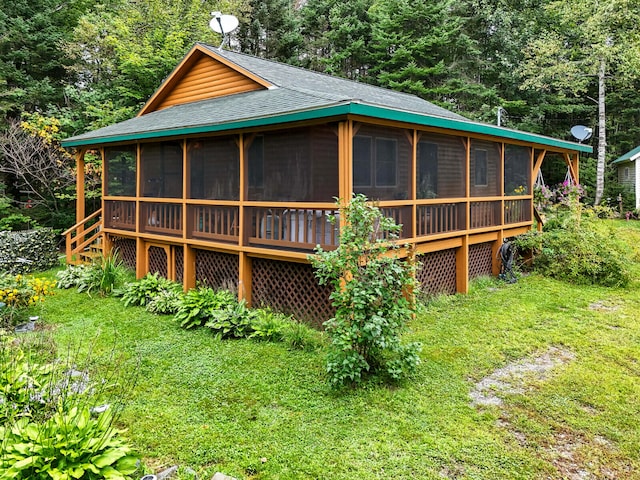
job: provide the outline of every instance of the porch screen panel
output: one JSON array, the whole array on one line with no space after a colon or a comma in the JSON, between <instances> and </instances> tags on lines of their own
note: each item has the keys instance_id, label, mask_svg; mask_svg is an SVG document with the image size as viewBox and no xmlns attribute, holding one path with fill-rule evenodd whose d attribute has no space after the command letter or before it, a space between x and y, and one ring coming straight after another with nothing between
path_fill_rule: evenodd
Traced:
<instances>
[{"instance_id":1,"label":"porch screen panel","mask_svg":"<svg viewBox=\"0 0 640 480\"><path fill-rule=\"evenodd\" d=\"M366 125L361 125L353 139L353 187L355 193L361 193L374 200L402 200L411 198L410 184L412 148L409 139L411 134L405 130L397 128Z\"/></svg>"},{"instance_id":2,"label":"porch screen panel","mask_svg":"<svg viewBox=\"0 0 640 480\"><path fill-rule=\"evenodd\" d=\"M111 196L136 196L136 145L126 146L105 148L106 191L104 195Z\"/></svg>"},{"instance_id":3,"label":"porch screen panel","mask_svg":"<svg viewBox=\"0 0 640 480\"><path fill-rule=\"evenodd\" d=\"M505 150L504 179L504 183L505 195L526 195L530 194L531 176L532 167L531 162L531 149L528 147L512 145L506 145Z\"/></svg>"},{"instance_id":4,"label":"porch screen panel","mask_svg":"<svg viewBox=\"0 0 640 480\"><path fill-rule=\"evenodd\" d=\"M330 125L315 126L263 133L255 136L247 142L246 149L248 176L248 199L254 201L295 202L333 202L338 195L338 143L337 130Z\"/></svg>"},{"instance_id":5,"label":"porch screen panel","mask_svg":"<svg viewBox=\"0 0 640 480\"><path fill-rule=\"evenodd\" d=\"M159 143L144 144L141 148L142 184L143 196L157 198L182 198L183 169L182 148L180 143L176 142L163 142Z\"/></svg>"},{"instance_id":6,"label":"porch screen panel","mask_svg":"<svg viewBox=\"0 0 640 480\"><path fill-rule=\"evenodd\" d=\"M462 139L458 137L422 133L417 148L416 182L417 188L417 199L442 198L457 198L465 196L465 172L466 150Z\"/></svg>"},{"instance_id":7,"label":"porch screen panel","mask_svg":"<svg viewBox=\"0 0 640 480\"><path fill-rule=\"evenodd\" d=\"M501 177L501 149L500 144L493 142L483 141L472 139L471 144L470 167L470 193L472 197L483 197L498 196L502 194L500 191Z\"/></svg>"},{"instance_id":8,"label":"porch screen panel","mask_svg":"<svg viewBox=\"0 0 640 480\"><path fill-rule=\"evenodd\" d=\"M202 139L195 139L188 142L188 162L190 173L190 185L189 198L196 199L223 200L239 200L239 152L238 147L233 137L225 136L225 137Z\"/></svg>"}]
</instances>

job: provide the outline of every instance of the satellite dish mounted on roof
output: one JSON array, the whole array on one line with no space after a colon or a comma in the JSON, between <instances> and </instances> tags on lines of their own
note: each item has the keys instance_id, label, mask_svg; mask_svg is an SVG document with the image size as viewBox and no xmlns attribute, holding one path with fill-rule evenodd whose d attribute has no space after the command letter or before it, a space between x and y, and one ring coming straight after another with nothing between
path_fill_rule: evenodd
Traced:
<instances>
[{"instance_id":1,"label":"satellite dish mounted on roof","mask_svg":"<svg viewBox=\"0 0 640 480\"><path fill-rule=\"evenodd\" d=\"M581 125L576 125L571 128L571 133L580 143L585 140L589 139L592 135L594 129Z\"/></svg>"},{"instance_id":2,"label":"satellite dish mounted on roof","mask_svg":"<svg viewBox=\"0 0 640 480\"><path fill-rule=\"evenodd\" d=\"M222 50L223 45L229 34L237 28L239 24L237 17L230 15L223 15L220 11L215 11L210 14L214 17L210 21L209 26L213 31L222 35L222 40L218 50Z\"/></svg>"}]
</instances>

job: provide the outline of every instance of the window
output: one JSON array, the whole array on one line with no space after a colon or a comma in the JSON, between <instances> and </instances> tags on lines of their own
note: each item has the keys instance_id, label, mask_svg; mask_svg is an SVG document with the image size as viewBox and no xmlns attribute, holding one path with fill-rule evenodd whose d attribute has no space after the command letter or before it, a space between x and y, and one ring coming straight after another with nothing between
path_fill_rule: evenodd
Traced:
<instances>
[{"instance_id":1,"label":"window","mask_svg":"<svg viewBox=\"0 0 640 480\"><path fill-rule=\"evenodd\" d=\"M475 150L475 160L474 183L475 186L488 186L487 169L487 150Z\"/></svg>"},{"instance_id":2,"label":"window","mask_svg":"<svg viewBox=\"0 0 640 480\"><path fill-rule=\"evenodd\" d=\"M437 198L438 168L438 144L427 142L420 142L418 145L417 172L417 198L423 199L428 198Z\"/></svg>"},{"instance_id":3,"label":"window","mask_svg":"<svg viewBox=\"0 0 640 480\"><path fill-rule=\"evenodd\" d=\"M371 172L372 148L372 141L371 137L355 136L353 142L353 183L354 187L372 187Z\"/></svg>"},{"instance_id":4,"label":"window","mask_svg":"<svg viewBox=\"0 0 640 480\"><path fill-rule=\"evenodd\" d=\"M624 170L624 179L627 180L629 179L630 170L629 167L625 167Z\"/></svg>"},{"instance_id":5,"label":"window","mask_svg":"<svg viewBox=\"0 0 640 480\"><path fill-rule=\"evenodd\" d=\"M105 149L106 173L107 173L106 184L106 195L115 196L136 196L136 146L124 147L109 148Z\"/></svg>"},{"instance_id":6,"label":"window","mask_svg":"<svg viewBox=\"0 0 640 480\"><path fill-rule=\"evenodd\" d=\"M182 174L183 158L181 144L177 142L164 142L162 143L153 143L143 145L141 149L142 181L142 186L143 196L147 197L166 198L178 198L182 197Z\"/></svg>"},{"instance_id":7,"label":"window","mask_svg":"<svg viewBox=\"0 0 640 480\"><path fill-rule=\"evenodd\" d=\"M375 184L379 187L396 187L397 145L396 140L392 139L376 138L376 145L375 168Z\"/></svg>"},{"instance_id":8,"label":"window","mask_svg":"<svg viewBox=\"0 0 640 480\"><path fill-rule=\"evenodd\" d=\"M248 183L250 188L262 188L264 185L264 136L256 136L251 143L248 149Z\"/></svg>"},{"instance_id":9,"label":"window","mask_svg":"<svg viewBox=\"0 0 640 480\"><path fill-rule=\"evenodd\" d=\"M353 140L353 187L395 187L397 182L397 142L395 139L377 138L373 141L372 137L364 136L355 136Z\"/></svg>"}]
</instances>

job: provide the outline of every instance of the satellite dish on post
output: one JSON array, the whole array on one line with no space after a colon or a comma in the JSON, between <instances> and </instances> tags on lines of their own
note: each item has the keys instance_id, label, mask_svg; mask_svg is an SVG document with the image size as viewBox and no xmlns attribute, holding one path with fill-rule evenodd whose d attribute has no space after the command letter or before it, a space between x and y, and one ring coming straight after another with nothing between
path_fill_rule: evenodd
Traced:
<instances>
[{"instance_id":1,"label":"satellite dish on post","mask_svg":"<svg viewBox=\"0 0 640 480\"><path fill-rule=\"evenodd\" d=\"M221 50L224 43L227 38L228 34L235 30L239 24L237 17L230 15L223 15L220 11L215 11L210 14L214 17L210 20L209 25L213 31L222 35L222 40L218 50Z\"/></svg>"},{"instance_id":2,"label":"satellite dish on post","mask_svg":"<svg viewBox=\"0 0 640 480\"><path fill-rule=\"evenodd\" d=\"M576 125L571 128L571 133L580 143L585 140L589 139L592 135L593 131L592 128L587 127L582 125Z\"/></svg>"}]
</instances>

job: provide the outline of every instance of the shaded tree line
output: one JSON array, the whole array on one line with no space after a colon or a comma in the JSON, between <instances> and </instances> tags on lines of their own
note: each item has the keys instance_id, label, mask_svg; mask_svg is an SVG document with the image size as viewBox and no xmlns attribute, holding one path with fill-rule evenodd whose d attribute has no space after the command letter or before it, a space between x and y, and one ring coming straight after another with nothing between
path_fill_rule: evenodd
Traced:
<instances>
[{"instance_id":1,"label":"shaded tree line","mask_svg":"<svg viewBox=\"0 0 640 480\"><path fill-rule=\"evenodd\" d=\"M570 140L570 126L581 123L594 129L594 156L583 158L582 178L593 202L597 184L608 186L599 196L615 195L615 182L595 180L613 172L605 166L619 155L640 144L640 101L638 73L640 64L639 0L614 0L561 2L552 0L306 0L222 0L178 0L169 3L156 0L0 0L0 130L7 132L12 120L33 118L34 113L59 125L60 136L76 134L132 117L196 41L218 45L221 38L207 27L212 9L234 14L240 18L240 27L231 37L231 49L414 94L474 120L495 123L498 109L504 109L502 125ZM6 191L17 197L14 175L1 168L5 161L0 157L0 171L5 171ZM606 94L606 110L598 108L603 81ZM564 172L548 172L553 177L560 177Z\"/></svg>"}]
</instances>

